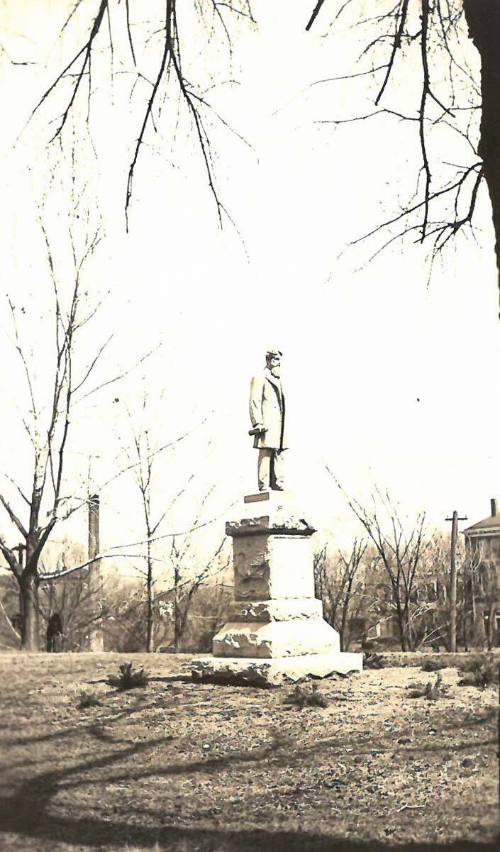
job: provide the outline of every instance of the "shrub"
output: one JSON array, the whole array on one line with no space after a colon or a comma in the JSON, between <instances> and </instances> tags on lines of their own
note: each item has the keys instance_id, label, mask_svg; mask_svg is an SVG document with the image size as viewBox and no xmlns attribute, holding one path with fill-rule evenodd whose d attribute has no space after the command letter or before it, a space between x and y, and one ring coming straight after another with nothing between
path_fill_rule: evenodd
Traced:
<instances>
[{"instance_id":1,"label":"shrub","mask_svg":"<svg viewBox=\"0 0 500 852\"><path fill-rule=\"evenodd\" d=\"M77 709L84 709L97 706L101 706L103 704L95 693L84 690L80 692L80 693L77 705Z\"/></svg>"},{"instance_id":2,"label":"shrub","mask_svg":"<svg viewBox=\"0 0 500 852\"><path fill-rule=\"evenodd\" d=\"M382 655L375 653L368 652L364 654L363 661L363 667L370 669L379 669L384 668L386 664L384 659Z\"/></svg>"},{"instance_id":3,"label":"shrub","mask_svg":"<svg viewBox=\"0 0 500 852\"><path fill-rule=\"evenodd\" d=\"M135 688L142 688L147 687L149 676L142 668L134 672L132 662L120 664L118 675L108 675L107 681L109 685L123 691Z\"/></svg>"},{"instance_id":4,"label":"shrub","mask_svg":"<svg viewBox=\"0 0 500 852\"><path fill-rule=\"evenodd\" d=\"M435 682L429 681L425 684L412 684L407 687L409 691L407 694L409 698L417 698L424 697L430 701L435 701L442 697L448 688L443 682L441 674L438 672Z\"/></svg>"},{"instance_id":5,"label":"shrub","mask_svg":"<svg viewBox=\"0 0 500 852\"><path fill-rule=\"evenodd\" d=\"M301 710L307 706L318 706L323 708L328 706L328 701L324 694L319 691L317 684L313 684L310 690L305 686L297 685L292 693L284 698L283 703L297 706Z\"/></svg>"},{"instance_id":6,"label":"shrub","mask_svg":"<svg viewBox=\"0 0 500 852\"><path fill-rule=\"evenodd\" d=\"M499 666L493 657L489 657L484 655L475 655L462 662L458 667L464 676L457 682L461 686L471 686L483 689L487 686L493 686L497 684L499 679Z\"/></svg>"},{"instance_id":7,"label":"shrub","mask_svg":"<svg viewBox=\"0 0 500 852\"><path fill-rule=\"evenodd\" d=\"M443 659L429 657L429 658L424 660L421 666L421 669L426 672L431 672L438 671L441 669L447 668L449 664Z\"/></svg>"}]
</instances>

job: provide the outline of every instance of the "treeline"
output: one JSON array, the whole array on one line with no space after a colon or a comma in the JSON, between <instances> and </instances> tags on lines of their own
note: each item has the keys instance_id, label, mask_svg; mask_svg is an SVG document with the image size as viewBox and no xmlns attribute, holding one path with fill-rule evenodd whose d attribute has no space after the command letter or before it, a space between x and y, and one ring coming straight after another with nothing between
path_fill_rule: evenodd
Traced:
<instances>
[{"instance_id":1,"label":"treeline","mask_svg":"<svg viewBox=\"0 0 500 852\"><path fill-rule=\"evenodd\" d=\"M86 572L79 572L56 581L42 583L39 590L39 645L41 649L76 652L89 650L90 631L98 628L102 634L104 651L141 652L148 648L148 615L150 608L147 591L141 578L120 577L115 571L104 580L98 602L94 591L90 588ZM219 581L205 585L197 583L195 579L157 593L153 605L153 641L151 650L172 652L195 651L210 651L213 634L226 621L233 590ZM0 650L20 648L21 631L18 590L9 575L5 574L0 580ZM54 636L54 625L61 627Z\"/></svg>"},{"instance_id":2,"label":"treeline","mask_svg":"<svg viewBox=\"0 0 500 852\"><path fill-rule=\"evenodd\" d=\"M452 614L449 538L440 532L426 533L422 526L409 532L395 525L392 533L380 537L378 546L368 537L354 539L350 548L342 549L330 541L317 548L314 558L315 595L322 600L324 617L339 633L342 650L394 648L410 651L425 647L450 650ZM89 631L98 627L102 632L104 650L126 652L145 651L210 651L212 636L231 616L233 591L227 557L219 552L221 571L209 572L193 563L189 570L174 568L171 587L157 586L152 603L140 571L135 578L122 576L117 568L106 571L98 601L85 570L39 585L40 648L46 647L48 625L56 613L63 627L54 650L82 651L89 650ZM456 643L458 649L491 648L498 644L496 617L498 581L494 563L468 551L463 542L459 540L456 556ZM2 649L20 646L19 598L15 582L6 574L0 580L0 642Z\"/></svg>"},{"instance_id":3,"label":"treeline","mask_svg":"<svg viewBox=\"0 0 500 852\"><path fill-rule=\"evenodd\" d=\"M449 539L441 533L436 532L428 536L420 535L417 555L414 551L419 534L410 538L414 545L391 539L390 535L380 539L381 549L368 540L356 539L348 552L326 545L315 554L315 576L316 596L322 600L324 617L340 633L341 649L347 650L357 647L372 649L391 648L412 651L424 647L451 651L452 608ZM456 605L456 649L486 648L490 649L498 644L496 609L499 592L496 565L490 560L482 558L480 553L470 553L462 541L457 548Z\"/></svg>"}]
</instances>

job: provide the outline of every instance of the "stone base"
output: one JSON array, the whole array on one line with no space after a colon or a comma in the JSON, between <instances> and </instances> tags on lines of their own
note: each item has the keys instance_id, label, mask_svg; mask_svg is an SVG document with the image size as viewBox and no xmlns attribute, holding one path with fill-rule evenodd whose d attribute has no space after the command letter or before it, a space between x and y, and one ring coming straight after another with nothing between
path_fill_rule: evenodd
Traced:
<instances>
[{"instance_id":1,"label":"stone base","mask_svg":"<svg viewBox=\"0 0 500 852\"><path fill-rule=\"evenodd\" d=\"M226 523L226 534L233 539L234 600L228 621L213 638L213 656L194 660L191 667L193 680L268 686L298 681L308 677L321 678L334 674L345 674L362 669L362 654L341 653L338 633L322 617L322 604L314 596L314 576L311 538L315 531L289 493L262 492L244 497L244 505L239 519Z\"/></svg>"},{"instance_id":2,"label":"stone base","mask_svg":"<svg viewBox=\"0 0 500 852\"><path fill-rule=\"evenodd\" d=\"M290 493L271 490L245 496L239 517L226 523L226 534L235 537L243 535L262 533L285 533L289 535L300 535L311 536L316 530L303 516L298 504Z\"/></svg>"},{"instance_id":3,"label":"stone base","mask_svg":"<svg viewBox=\"0 0 500 852\"><path fill-rule=\"evenodd\" d=\"M212 650L215 657L237 657L267 659L293 657L308 655L326 655L338 653L340 649L339 635L324 619L308 619L299 621L289 621L262 623L228 623L213 637Z\"/></svg>"},{"instance_id":4,"label":"stone base","mask_svg":"<svg viewBox=\"0 0 500 852\"><path fill-rule=\"evenodd\" d=\"M310 619L322 619L323 609L321 600L312 597L306 598L280 598L264 600L242 601L236 601L231 605L228 621L233 622L263 624L275 622L296 621L302 621Z\"/></svg>"},{"instance_id":5,"label":"stone base","mask_svg":"<svg viewBox=\"0 0 500 852\"><path fill-rule=\"evenodd\" d=\"M323 678L333 674L345 674L362 671L362 653L338 652L327 654L312 654L268 659L250 658L210 657L194 660L191 665L192 678L196 681L240 685L248 685L268 687L297 682L305 678Z\"/></svg>"}]
</instances>

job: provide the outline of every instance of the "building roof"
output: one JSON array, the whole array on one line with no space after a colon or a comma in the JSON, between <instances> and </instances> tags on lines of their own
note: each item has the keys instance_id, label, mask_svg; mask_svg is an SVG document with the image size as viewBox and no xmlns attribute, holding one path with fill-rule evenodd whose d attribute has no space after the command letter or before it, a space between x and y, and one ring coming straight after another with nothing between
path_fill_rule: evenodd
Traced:
<instances>
[{"instance_id":1,"label":"building roof","mask_svg":"<svg viewBox=\"0 0 500 852\"><path fill-rule=\"evenodd\" d=\"M464 534L486 532L484 533L496 534L500 534L500 513L498 513L482 520L464 530Z\"/></svg>"}]
</instances>

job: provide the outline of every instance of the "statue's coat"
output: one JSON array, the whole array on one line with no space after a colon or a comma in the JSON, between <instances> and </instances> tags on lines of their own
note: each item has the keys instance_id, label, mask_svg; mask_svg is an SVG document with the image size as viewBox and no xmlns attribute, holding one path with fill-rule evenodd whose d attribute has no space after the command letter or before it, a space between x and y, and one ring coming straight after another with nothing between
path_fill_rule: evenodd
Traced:
<instances>
[{"instance_id":1,"label":"statue's coat","mask_svg":"<svg viewBox=\"0 0 500 852\"><path fill-rule=\"evenodd\" d=\"M263 433L254 437L254 447L280 450L288 448L285 426L285 399L280 380L274 377L267 368L263 372L252 378L250 390L250 417L253 427L262 426L267 430Z\"/></svg>"}]
</instances>

